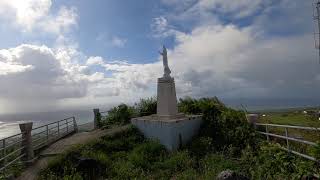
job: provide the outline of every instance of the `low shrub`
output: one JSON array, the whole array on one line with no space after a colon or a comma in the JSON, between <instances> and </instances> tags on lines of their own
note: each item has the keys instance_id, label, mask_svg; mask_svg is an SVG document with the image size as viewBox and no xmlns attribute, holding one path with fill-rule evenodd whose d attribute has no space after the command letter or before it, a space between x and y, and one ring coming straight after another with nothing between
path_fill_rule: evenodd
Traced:
<instances>
[{"instance_id":1,"label":"low shrub","mask_svg":"<svg viewBox=\"0 0 320 180\"><path fill-rule=\"evenodd\" d=\"M151 98L144 99L140 99L140 101L133 106L129 106L125 104L121 104L109 110L106 117L101 117L101 124L99 120L97 125L101 125L100 124L102 125L98 127L109 127L113 125L122 125L130 123L131 118L139 116L145 116L153 114L156 114L157 108L157 101L155 97L151 97Z\"/></svg>"},{"instance_id":2,"label":"low shrub","mask_svg":"<svg viewBox=\"0 0 320 180\"><path fill-rule=\"evenodd\" d=\"M125 104L121 104L116 107L115 107L108 111L108 115L101 120L103 125L101 126L116 125L122 125L127 124L131 121L129 120L135 116L135 109Z\"/></svg>"},{"instance_id":3,"label":"low shrub","mask_svg":"<svg viewBox=\"0 0 320 180\"><path fill-rule=\"evenodd\" d=\"M215 97L213 98L202 98L198 100L188 97L184 99L180 99L179 108L180 111L189 114L202 114L203 123L199 135L193 141L189 146L195 154L200 155L205 155L204 151L205 152L209 152L213 150L217 151L221 151L227 149L235 155L239 156L242 149L249 145L254 147L257 140L256 134L254 128L248 123L244 112L235 110L227 107Z\"/></svg>"},{"instance_id":4,"label":"low shrub","mask_svg":"<svg viewBox=\"0 0 320 180\"><path fill-rule=\"evenodd\" d=\"M184 98L180 98L179 101L178 106L179 112L181 112L187 114L202 114L206 112L209 108L215 107L221 110L225 108L225 106L222 102L221 103L217 97L209 98L194 99L190 97L186 97Z\"/></svg>"},{"instance_id":5,"label":"low shrub","mask_svg":"<svg viewBox=\"0 0 320 180\"><path fill-rule=\"evenodd\" d=\"M147 141L147 142L137 146L132 151L128 156L128 160L136 167L139 167L146 170L151 170L153 162L162 161L163 159L166 155L166 150L164 146L155 141Z\"/></svg>"},{"instance_id":6,"label":"low shrub","mask_svg":"<svg viewBox=\"0 0 320 180\"><path fill-rule=\"evenodd\" d=\"M164 160L164 161L156 165L158 167L156 168L165 169L169 169L172 174L174 173L178 173L182 172L187 169L192 169L196 167L196 160L191 156L187 150L181 150L183 151L178 151L174 153L173 153L165 159Z\"/></svg>"},{"instance_id":7,"label":"low shrub","mask_svg":"<svg viewBox=\"0 0 320 180\"><path fill-rule=\"evenodd\" d=\"M221 171L228 170L226 169L231 170L235 172L241 172L241 166L239 166L239 162L235 160L232 160L228 158L221 154L210 153L200 160L199 165L200 163L200 169L202 177L201 179L216 179L217 176Z\"/></svg>"},{"instance_id":8,"label":"low shrub","mask_svg":"<svg viewBox=\"0 0 320 180\"><path fill-rule=\"evenodd\" d=\"M157 112L157 101L156 97L152 97L150 98L142 99L141 98L139 102L135 104L135 109L137 113L138 116L146 116L154 114L158 113Z\"/></svg>"},{"instance_id":9,"label":"low shrub","mask_svg":"<svg viewBox=\"0 0 320 180\"><path fill-rule=\"evenodd\" d=\"M251 147L243 151L241 159L243 170L248 174L250 174L252 179L300 179L304 175L312 174L319 170L314 162L308 160L302 159L302 158L287 152L281 149L279 144L274 144L264 142L264 143L260 144L258 149L254 152Z\"/></svg>"},{"instance_id":10,"label":"low shrub","mask_svg":"<svg viewBox=\"0 0 320 180\"><path fill-rule=\"evenodd\" d=\"M317 146L312 147L310 150L310 152L313 156L314 157L318 160L320 160L320 141L318 141L316 145Z\"/></svg>"}]
</instances>

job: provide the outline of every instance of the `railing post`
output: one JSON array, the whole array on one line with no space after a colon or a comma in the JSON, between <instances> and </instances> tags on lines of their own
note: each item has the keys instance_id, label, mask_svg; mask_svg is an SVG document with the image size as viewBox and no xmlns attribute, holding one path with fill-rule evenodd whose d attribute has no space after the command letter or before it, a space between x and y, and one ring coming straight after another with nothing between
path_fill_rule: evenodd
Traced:
<instances>
[{"instance_id":1,"label":"railing post","mask_svg":"<svg viewBox=\"0 0 320 180\"><path fill-rule=\"evenodd\" d=\"M58 131L58 139L60 136L60 121L57 122L58 126L57 125L58 129L57 128Z\"/></svg>"},{"instance_id":2,"label":"railing post","mask_svg":"<svg viewBox=\"0 0 320 180\"><path fill-rule=\"evenodd\" d=\"M99 109L93 109L94 115L94 129L97 129L98 128L98 124L100 120L99 117L100 119L100 114Z\"/></svg>"},{"instance_id":3,"label":"railing post","mask_svg":"<svg viewBox=\"0 0 320 180\"><path fill-rule=\"evenodd\" d=\"M4 158L6 154L6 142L4 138L2 141L2 147L3 149L2 152ZM3 162L3 164L6 164L6 159L4 159Z\"/></svg>"},{"instance_id":4,"label":"railing post","mask_svg":"<svg viewBox=\"0 0 320 180\"><path fill-rule=\"evenodd\" d=\"M267 141L269 141L269 134L267 133L269 133L268 129L268 125L266 125L266 129L267 137Z\"/></svg>"},{"instance_id":5,"label":"railing post","mask_svg":"<svg viewBox=\"0 0 320 180\"><path fill-rule=\"evenodd\" d=\"M73 118L73 124L75 132L78 132L78 127L76 122L75 117L71 117Z\"/></svg>"},{"instance_id":6,"label":"railing post","mask_svg":"<svg viewBox=\"0 0 320 180\"><path fill-rule=\"evenodd\" d=\"M287 147L288 151L290 151L289 142L288 138L287 140L286 138ZM285 128L285 133L287 139L288 137L288 130L289 129Z\"/></svg>"},{"instance_id":7,"label":"railing post","mask_svg":"<svg viewBox=\"0 0 320 180\"><path fill-rule=\"evenodd\" d=\"M67 135L68 133L68 119L66 119L66 123Z\"/></svg>"},{"instance_id":8,"label":"railing post","mask_svg":"<svg viewBox=\"0 0 320 180\"><path fill-rule=\"evenodd\" d=\"M258 114L246 114L246 116L248 123L252 124L256 130L256 123L258 120Z\"/></svg>"},{"instance_id":9,"label":"railing post","mask_svg":"<svg viewBox=\"0 0 320 180\"><path fill-rule=\"evenodd\" d=\"M27 123L25 123L19 124L20 129L22 133L22 147L25 147L22 150L22 154L27 154L22 158L27 162L32 162L32 161L34 158L34 153L32 143L32 138L31 134L33 123L31 122Z\"/></svg>"},{"instance_id":10,"label":"railing post","mask_svg":"<svg viewBox=\"0 0 320 180\"><path fill-rule=\"evenodd\" d=\"M47 144L49 141L49 129L47 124L46 126L46 136Z\"/></svg>"}]
</instances>

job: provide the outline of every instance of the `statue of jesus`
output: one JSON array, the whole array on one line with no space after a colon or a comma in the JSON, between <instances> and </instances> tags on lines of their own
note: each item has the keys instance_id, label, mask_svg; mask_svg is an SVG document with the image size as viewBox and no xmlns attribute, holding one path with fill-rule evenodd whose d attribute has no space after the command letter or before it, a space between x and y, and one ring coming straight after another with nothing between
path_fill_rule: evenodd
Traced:
<instances>
[{"instance_id":1,"label":"statue of jesus","mask_svg":"<svg viewBox=\"0 0 320 180\"><path fill-rule=\"evenodd\" d=\"M163 59L164 73L163 77L168 78L170 77L170 74L171 72L168 65L167 50L165 46L163 46L163 50L162 52L158 52L163 56Z\"/></svg>"}]
</instances>

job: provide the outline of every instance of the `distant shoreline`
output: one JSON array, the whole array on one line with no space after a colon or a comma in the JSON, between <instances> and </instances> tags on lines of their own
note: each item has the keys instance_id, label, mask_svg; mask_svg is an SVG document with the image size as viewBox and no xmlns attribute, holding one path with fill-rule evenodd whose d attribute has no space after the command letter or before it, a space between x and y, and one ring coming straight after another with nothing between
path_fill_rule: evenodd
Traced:
<instances>
[{"instance_id":1,"label":"distant shoreline","mask_svg":"<svg viewBox=\"0 0 320 180\"><path fill-rule=\"evenodd\" d=\"M255 113L272 112L290 112L295 111L312 110L316 110L316 109L320 110L320 106L301 106L299 107L281 107L269 108L271 107L265 108L263 108L259 109L261 108L253 109L248 109L246 110L251 113ZM240 108L239 110L241 110Z\"/></svg>"}]
</instances>

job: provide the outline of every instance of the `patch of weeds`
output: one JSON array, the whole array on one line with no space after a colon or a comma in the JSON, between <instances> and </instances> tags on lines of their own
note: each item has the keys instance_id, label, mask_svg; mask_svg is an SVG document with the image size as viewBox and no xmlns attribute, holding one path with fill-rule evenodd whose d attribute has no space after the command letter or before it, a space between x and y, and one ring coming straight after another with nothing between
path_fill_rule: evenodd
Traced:
<instances>
[{"instance_id":1,"label":"patch of weeds","mask_svg":"<svg viewBox=\"0 0 320 180\"><path fill-rule=\"evenodd\" d=\"M134 166L139 167L146 170L151 170L153 166L152 165L153 163L158 161L162 161L164 157L165 157L167 153L165 147L157 142L155 141L148 141L144 143L137 146L129 153L128 158L128 159Z\"/></svg>"}]
</instances>

